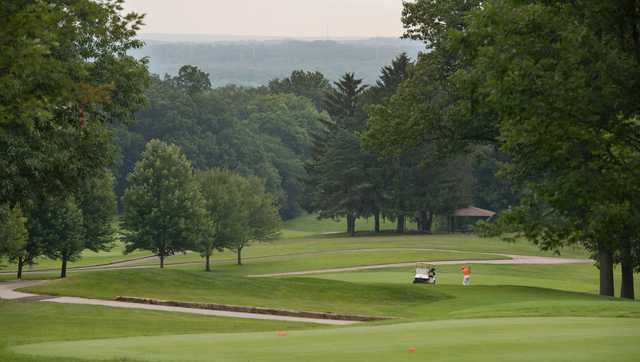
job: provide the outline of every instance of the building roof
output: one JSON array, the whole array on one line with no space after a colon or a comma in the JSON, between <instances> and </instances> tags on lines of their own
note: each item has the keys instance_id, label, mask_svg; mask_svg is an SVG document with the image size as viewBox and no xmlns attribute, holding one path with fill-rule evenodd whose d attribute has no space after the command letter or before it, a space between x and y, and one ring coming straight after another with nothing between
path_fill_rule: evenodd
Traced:
<instances>
[{"instance_id":1,"label":"building roof","mask_svg":"<svg viewBox=\"0 0 640 362\"><path fill-rule=\"evenodd\" d=\"M459 209L455 211L454 215L460 217L492 217L496 215L496 212L491 211L471 206L467 208L465 208Z\"/></svg>"}]
</instances>

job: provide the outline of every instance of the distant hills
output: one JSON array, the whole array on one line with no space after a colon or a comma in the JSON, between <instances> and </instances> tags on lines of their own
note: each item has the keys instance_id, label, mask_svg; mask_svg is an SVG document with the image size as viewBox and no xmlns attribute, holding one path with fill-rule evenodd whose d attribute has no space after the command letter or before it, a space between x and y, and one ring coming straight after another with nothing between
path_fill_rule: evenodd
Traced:
<instances>
[{"instance_id":1,"label":"distant hills","mask_svg":"<svg viewBox=\"0 0 640 362\"><path fill-rule=\"evenodd\" d=\"M294 70L300 69L321 71L329 79L336 80L346 72L354 72L368 83L374 83L379 75L381 67L389 63L394 57L403 52L414 58L425 46L419 42L394 38L342 39L323 40L319 39L301 39L253 38L237 36L150 34L144 34L140 37L147 43L145 47L132 53L137 57L149 56L151 72L162 75L167 74L175 75L181 66L187 64L196 65L210 74L212 82L215 86L234 84L249 86L266 85L271 79L286 77Z\"/></svg>"}]
</instances>

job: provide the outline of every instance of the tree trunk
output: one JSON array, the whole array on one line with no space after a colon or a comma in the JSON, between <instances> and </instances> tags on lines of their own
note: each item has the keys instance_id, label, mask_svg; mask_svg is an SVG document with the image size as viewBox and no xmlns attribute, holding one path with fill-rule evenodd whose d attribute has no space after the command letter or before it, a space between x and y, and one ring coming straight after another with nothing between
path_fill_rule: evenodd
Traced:
<instances>
[{"instance_id":1,"label":"tree trunk","mask_svg":"<svg viewBox=\"0 0 640 362\"><path fill-rule=\"evenodd\" d=\"M598 255L600 272L600 295L605 296L614 296L614 289L613 266L613 259L611 251L604 248L600 248Z\"/></svg>"},{"instance_id":2,"label":"tree trunk","mask_svg":"<svg viewBox=\"0 0 640 362\"><path fill-rule=\"evenodd\" d=\"M400 215L397 217L397 221L396 232L399 233L404 233L405 231L405 223L406 219L405 215Z\"/></svg>"},{"instance_id":3,"label":"tree trunk","mask_svg":"<svg viewBox=\"0 0 640 362\"><path fill-rule=\"evenodd\" d=\"M164 260L165 258L164 251L162 251L159 253L160 261L160 268L163 269L164 267Z\"/></svg>"},{"instance_id":4,"label":"tree trunk","mask_svg":"<svg viewBox=\"0 0 640 362\"><path fill-rule=\"evenodd\" d=\"M429 213L426 211L420 211L417 219L419 231L425 233L430 233L430 228Z\"/></svg>"},{"instance_id":5,"label":"tree trunk","mask_svg":"<svg viewBox=\"0 0 640 362\"><path fill-rule=\"evenodd\" d=\"M242 250L244 248L240 247L238 248L237 249L237 265L242 265L242 258L241 256Z\"/></svg>"},{"instance_id":6,"label":"tree trunk","mask_svg":"<svg viewBox=\"0 0 640 362\"><path fill-rule=\"evenodd\" d=\"M60 278L66 278L67 272L67 257L65 256L62 257L62 262Z\"/></svg>"},{"instance_id":7,"label":"tree trunk","mask_svg":"<svg viewBox=\"0 0 640 362\"><path fill-rule=\"evenodd\" d=\"M18 257L18 266L17 275L17 279L20 280L22 279L23 268L24 266L25 258L22 257Z\"/></svg>"},{"instance_id":8,"label":"tree trunk","mask_svg":"<svg viewBox=\"0 0 640 362\"><path fill-rule=\"evenodd\" d=\"M426 233L431 234L432 232L433 217L433 213L429 212L428 211L425 215L426 217L424 223L425 224L424 227Z\"/></svg>"},{"instance_id":9,"label":"tree trunk","mask_svg":"<svg viewBox=\"0 0 640 362\"><path fill-rule=\"evenodd\" d=\"M634 285L634 271L633 260L631 252L631 247L630 243L626 242L621 244L621 292L620 294L621 298L625 298L635 300Z\"/></svg>"},{"instance_id":10,"label":"tree trunk","mask_svg":"<svg viewBox=\"0 0 640 362\"><path fill-rule=\"evenodd\" d=\"M206 265L205 270L208 272L212 271L211 270L210 262L210 258L211 256L209 252L206 256Z\"/></svg>"},{"instance_id":11,"label":"tree trunk","mask_svg":"<svg viewBox=\"0 0 640 362\"><path fill-rule=\"evenodd\" d=\"M376 211L374 216L375 220L374 225L374 229L375 233L380 233L380 212L378 211Z\"/></svg>"},{"instance_id":12,"label":"tree trunk","mask_svg":"<svg viewBox=\"0 0 640 362\"><path fill-rule=\"evenodd\" d=\"M351 218L351 231L350 235L353 236L355 236L356 230L356 221L357 219L355 215L352 215Z\"/></svg>"}]
</instances>

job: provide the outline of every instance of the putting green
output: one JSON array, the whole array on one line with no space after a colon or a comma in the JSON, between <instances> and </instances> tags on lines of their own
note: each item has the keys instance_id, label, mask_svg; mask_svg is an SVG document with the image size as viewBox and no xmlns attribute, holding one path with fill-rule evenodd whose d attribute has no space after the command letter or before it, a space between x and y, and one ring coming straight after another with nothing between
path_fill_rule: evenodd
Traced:
<instances>
[{"instance_id":1,"label":"putting green","mask_svg":"<svg viewBox=\"0 0 640 362\"><path fill-rule=\"evenodd\" d=\"M138 361L344 361L422 361L427 360L450 361L495 361L499 360L520 361L637 361L640 356L640 322L636 319L590 318L501 318L436 321L388 325L377 325L289 332L287 336L280 336L274 332L235 334L205 334L123 338L65 342L54 342L17 346L11 351L41 357L97 359L130 359ZM415 346L415 352L408 351Z\"/></svg>"}]
</instances>

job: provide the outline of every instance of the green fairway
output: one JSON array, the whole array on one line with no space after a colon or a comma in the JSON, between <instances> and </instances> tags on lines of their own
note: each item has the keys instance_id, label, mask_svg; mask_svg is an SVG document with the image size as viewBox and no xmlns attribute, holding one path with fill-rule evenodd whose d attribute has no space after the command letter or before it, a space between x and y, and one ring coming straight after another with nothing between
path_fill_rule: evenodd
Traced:
<instances>
[{"instance_id":1,"label":"green fairway","mask_svg":"<svg viewBox=\"0 0 640 362\"><path fill-rule=\"evenodd\" d=\"M255 244L246 249L243 253L244 260L248 267L259 261L264 262L257 272L273 272L302 270L385 263L410 262L435 258L430 260L444 260L441 258L460 259L461 255L449 252L453 250L469 252L465 257L474 259L501 258L494 256L488 256L477 253L498 253L545 256L555 256L552 252L541 251L535 246L525 241L514 243L507 243L495 238L483 238L467 234L403 235L392 233L375 235L362 235L354 237L335 235L317 235L300 238L281 239L273 242ZM69 265L73 267L110 263L150 255L146 252L137 252L127 255L122 255L123 245L119 245L111 251L98 253L85 252L83 258ZM167 257L167 265L181 265L187 263L204 263L198 252ZM222 252L216 252L213 257L213 264L233 264L237 256L229 250ZM566 248L561 253L562 257L583 258L589 256L580 248ZM55 272L60 262L42 258L33 270L53 268ZM155 258L136 261L135 265L155 265L160 262ZM0 271L14 271L15 265L5 265ZM0 275L1 280L10 280L13 273ZM418 251L414 249L435 249L444 254L435 255L436 251ZM279 266L269 267L267 263L277 261ZM294 269L295 264L301 266Z\"/></svg>"},{"instance_id":2,"label":"green fairway","mask_svg":"<svg viewBox=\"0 0 640 362\"><path fill-rule=\"evenodd\" d=\"M297 253L286 255L270 255L244 259L245 266L237 267L235 258L214 259L214 269L219 272L243 275L248 275L336 268L345 267L428 261L449 260L475 260L510 259L501 255L464 252L429 250L381 248L377 249L326 250ZM197 253L178 257L166 265L173 266L182 266L186 264L193 264L186 267L195 268L203 264L202 258ZM157 260L144 260L140 265L157 265Z\"/></svg>"},{"instance_id":3,"label":"green fairway","mask_svg":"<svg viewBox=\"0 0 640 362\"><path fill-rule=\"evenodd\" d=\"M58 362L81 361L67 357L57 359L52 356L36 357L17 355L8 350L13 346L48 341L64 341L133 336L144 336L195 333L236 333L266 331L285 329L290 330L300 329L323 328L314 325L295 323L201 316L187 314L159 312L76 305L62 305L53 303L39 302L0 301L0 361L15 362L54 361Z\"/></svg>"},{"instance_id":4,"label":"green fairway","mask_svg":"<svg viewBox=\"0 0 640 362\"><path fill-rule=\"evenodd\" d=\"M300 238L281 239L274 242L255 244L243 251L243 258L247 265L254 263L254 259L262 259L268 257L280 257L280 260L289 260L301 258L308 254L355 251L360 250L359 263L350 265L367 265L361 263L376 263L376 261L367 261L365 256L375 254L371 249L384 249L389 251L387 258L393 253L400 252L392 249L434 249L448 252L452 250L463 251L470 253L485 253L498 253L543 256L558 256L552 252L541 251L534 245L525 241L520 241L516 243L508 243L496 238L481 238L477 236L468 234L443 234L425 235L415 234L400 235L393 233L387 233L376 235L363 235L352 237L337 235L316 235ZM202 258L196 253L189 253L174 256L167 258L167 264L172 265L188 263L203 263ZM216 252L213 257L213 263L235 263L236 256L232 251ZM578 258L587 258L588 254L580 248L567 248L561 251L561 257ZM144 265L158 264L158 260L150 259L138 263ZM390 262L413 261L418 260L396 260ZM334 263L334 266L346 266L348 265ZM316 255L308 260L317 259Z\"/></svg>"},{"instance_id":5,"label":"green fairway","mask_svg":"<svg viewBox=\"0 0 640 362\"><path fill-rule=\"evenodd\" d=\"M510 319L485 319L427 322L380 326L291 332L285 338L271 333L180 335L156 337L142 337L66 342L57 342L15 347L12 351L39 356L76 357L91 359L110 359L127 358L143 361L371 361L423 361L427 360L448 361L495 361L499 360L518 361L636 361L640 353L638 320L629 319L565 318L514 318ZM409 352L408 348L416 348L414 353Z\"/></svg>"},{"instance_id":6,"label":"green fairway","mask_svg":"<svg viewBox=\"0 0 640 362\"><path fill-rule=\"evenodd\" d=\"M283 238L300 237L322 234L328 234L345 233L346 227L346 219L320 219L315 215L307 214L285 222L282 234ZM356 223L356 231L374 231L374 218L359 218ZM380 226L382 230L395 230L396 226L395 222L383 219ZM415 229L415 222L407 220L407 229Z\"/></svg>"},{"instance_id":7,"label":"green fairway","mask_svg":"<svg viewBox=\"0 0 640 362\"><path fill-rule=\"evenodd\" d=\"M568 265L497 265L477 264L472 267L473 272L472 281L472 286L498 286L502 285L525 286L598 294L598 271L596 267L588 264ZM319 278L358 283L406 284L413 276L415 269L410 267L399 268L340 273L319 274L314 277ZM462 278L459 265L437 266L438 284L457 285L461 284ZM640 274L636 274L635 285L637 290L640 294ZM619 273L616 269L616 285L619 285Z\"/></svg>"},{"instance_id":8,"label":"green fairway","mask_svg":"<svg viewBox=\"0 0 640 362\"><path fill-rule=\"evenodd\" d=\"M68 266L70 268L94 265L107 264L116 262L129 260L152 255L152 253L143 251L138 251L125 255L124 252L124 246L122 243L118 243L109 251L94 252L89 250L82 251L81 259L73 262L69 262ZM37 258L34 265L25 267L24 271L51 269L58 269L60 266L60 260L53 260L45 257ZM6 261L2 262L0 260L0 272L17 270L16 265L8 264Z\"/></svg>"}]
</instances>

